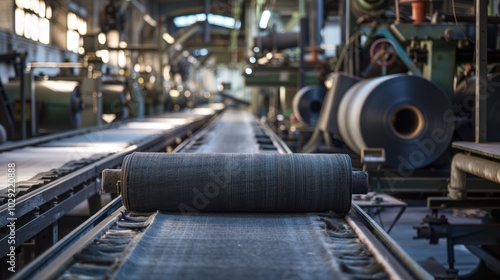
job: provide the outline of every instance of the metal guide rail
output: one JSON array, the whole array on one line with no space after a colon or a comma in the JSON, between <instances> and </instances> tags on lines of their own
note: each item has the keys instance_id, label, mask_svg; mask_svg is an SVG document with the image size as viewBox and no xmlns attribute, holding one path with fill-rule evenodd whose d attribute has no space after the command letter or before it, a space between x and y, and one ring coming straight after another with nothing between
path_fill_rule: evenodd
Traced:
<instances>
[{"instance_id":1,"label":"metal guide rail","mask_svg":"<svg viewBox=\"0 0 500 280\"><path fill-rule=\"evenodd\" d=\"M38 252L47 248L57 241L57 220L83 201L89 200L91 214L100 210L100 174L104 169L119 166L126 155L136 151L159 151L200 128L223 109L219 103L215 106L194 109L147 118L133 119L100 127L78 130L0 146L0 229L0 257L4 257L13 250L11 246L19 247L42 231L50 237L35 243ZM15 166L8 171L15 174L16 185L8 184L7 166Z\"/></svg>"},{"instance_id":2,"label":"metal guide rail","mask_svg":"<svg viewBox=\"0 0 500 280\"><path fill-rule=\"evenodd\" d=\"M115 277L149 227L161 212L147 214L127 212L122 205L119 197L102 210L16 275L13 279L75 279L91 277L95 279L107 279ZM353 203L350 213L343 218L334 218L327 215L318 215L318 225L325 228L325 239L331 244L330 253L340 265L343 275L347 279L432 279L430 275L418 265L367 215ZM249 113L228 109L222 115L177 147L174 152L183 153L232 152L236 149L254 153L291 153L288 148L267 126L256 121ZM163 267L166 263L156 262ZM235 133L235 126L239 128Z\"/></svg>"}]
</instances>

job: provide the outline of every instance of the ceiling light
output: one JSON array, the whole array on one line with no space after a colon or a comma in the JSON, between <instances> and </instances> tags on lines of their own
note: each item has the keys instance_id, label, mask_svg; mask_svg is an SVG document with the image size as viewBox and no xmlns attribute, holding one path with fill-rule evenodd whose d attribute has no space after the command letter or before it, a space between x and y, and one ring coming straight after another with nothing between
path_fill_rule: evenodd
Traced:
<instances>
[{"instance_id":1,"label":"ceiling light","mask_svg":"<svg viewBox=\"0 0 500 280\"><path fill-rule=\"evenodd\" d=\"M266 29L270 18L271 14L270 10L264 10L262 13L261 18L259 23L259 27L262 29Z\"/></svg>"},{"instance_id":2,"label":"ceiling light","mask_svg":"<svg viewBox=\"0 0 500 280\"><path fill-rule=\"evenodd\" d=\"M163 32L162 38L169 44L174 44L175 42L175 40L169 33L165 32L164 34Z\"/></svg>"},{"instance_id":3,"label":"ceiling light","mask_svg":"<svg viewBox=\"0 0 500 280\"><path fill-rule=\"evenodd\" d=\"M98 37L98 41L100 45L101 43L103 46L106 42L106 34L104 33L99 33L97 39Z\"/></svg>"},{"instance_id":4,"label":"ceiling light","mask_svg":"<svg viewBox=\"0 0 500 280\"><path fill-rule=\"evenodd\" d=\"M143 18L150 26L155 27L157 26L157 21L152 18L149 14L145 14L143 17Z\"/></svg>"}]
</instances>

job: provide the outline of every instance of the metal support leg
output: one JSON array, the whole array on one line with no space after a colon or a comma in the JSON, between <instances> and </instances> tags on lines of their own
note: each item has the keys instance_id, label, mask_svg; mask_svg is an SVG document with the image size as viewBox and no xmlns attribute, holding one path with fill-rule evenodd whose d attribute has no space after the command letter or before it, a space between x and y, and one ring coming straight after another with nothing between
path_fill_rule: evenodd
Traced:
<instances>
[{"instance_id":1,"label":"metal support leg","mask_svg":"<svg viewBox=\"0 0 500 280\"><path fill-rule=\"evenodd\" d=\"M97 193L89 198L88 200L88 204L89 208L90 216L94 215L96 213L102 208L101 197L99 193Z\"/></svg>"},{"instance_id":2,"label":"metal support leg","mask_svg":"<svg viewBox=\"0 0 500 280\"><path fill-rule=\"evenodd\" d=\"M454 250L454 246L453 239L451 238L447 238L447 252L448 266L449 271L451 271L455 270L454 266L455 262Z\"/></svg>"},{"instance_id":3,"label":"metal support leg","mask_svg":"<svg viewBox=\"0 0 500 280\"><path fill-rule=\"evenodd\" d=\"M58 241L58 222L54 222L54 223L50 225L46 228L38 233L35 237L35 247L36 245L35 253L37 256L41 254L46 250L49 248Z\"/></svg>"}]
</instances>

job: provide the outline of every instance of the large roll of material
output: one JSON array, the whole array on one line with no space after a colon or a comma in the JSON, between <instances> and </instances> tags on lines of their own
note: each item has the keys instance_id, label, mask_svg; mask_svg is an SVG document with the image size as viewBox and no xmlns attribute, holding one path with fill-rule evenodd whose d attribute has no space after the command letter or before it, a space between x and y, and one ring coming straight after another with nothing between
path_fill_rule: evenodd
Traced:
<instances>
[{"instance_id":1,"label":"large roll of material","mask_svg":"<svg viewBox=\"0 0 500 280\"><path fill-rule=\"evenodd\" d=\"M7 140L7 133L3 126L0 123L0 145L6 142Z\"/></svg>"},{"instance_id":2,"label":"large roll of material","mask_svg":"<svg viewBox=\"0 0 500 280\"><path fill-rule=\"evenodd\" d=\"M174 212L275 212L280 213L321 212L330 211L342 215L349 211L351 202L352 182L357 180L351 169L351 161L347 155L333 154L178 154L156 153L134 153L124 159L121 171L114 170L110 173L103 172L103 192L115 187L113 182L119 181L124 206L131 211L149 212L158 210Z\"/></svg>"},{"instance_id":3,"label":"large roll of material","mask_svg":"<svg viewBox=\"0 0 500 280\"><path fill-rule=\"evenodd\" d=\"M352 10L353 14L358 18L367 15L374 16L382 14L387 8L388 0L351 0Z\"/></svg>"},{"instance_id":4,"label":"large roll of material","mask_svg":"<svg viewBox=\"0 0 500 280\"><path fill-rule=\"evenodd\" d=\"M293 101L293 107L294 113L299 120L308 124L312 126L315 126L318 120L320 113L323 101L325 97L326 93L326 89L321 86L315 86L311 85L301 88L295 95Z\"/></svg>"},{"instance_id":5,"label":"large roll of material","mask_svg":"<svg viewBox=\"0 0 500 280\"><path fill-rule=\"evenodd\" d=\"M34 82L34 88L35 100L37 104L37 116L40 129L57 130L73 128L79 128L81 124L81 112L84 106L82 101L82 97L79 88L79 83L74 81L54 80L43 80ZM11 81L4 85L6 91L10 102L14 104L18 103L15 107L20 107L20 85L19 81ZM27 102L32 97L27 93L26 98ZM15 117L20 120L20 115Z\"/></svg>"},{"instance_id":6,"label":"large roll of material","mask_svg":"<svg viewBox=\"0 0 500 280\"><path fill-rule=\"evenodd\" d=\"M419 168L430 164L440 157L449 146L453 132L454 121L445 117L445 113L452 110L450 100L438 87L428 80L419 77L397 74L363 81L355 85L347 92L340 105L338 113L338 125L341 136L350 149L359 154L363 148L384 148L388 165L406 170Z\"/></svg>"}]
</instances>

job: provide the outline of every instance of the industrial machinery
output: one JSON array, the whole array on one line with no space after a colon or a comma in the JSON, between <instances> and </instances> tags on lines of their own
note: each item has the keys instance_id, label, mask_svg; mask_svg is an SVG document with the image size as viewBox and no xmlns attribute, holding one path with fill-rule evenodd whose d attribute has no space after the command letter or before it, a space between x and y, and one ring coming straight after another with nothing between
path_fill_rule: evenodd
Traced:
<instances>
[{"instance_id":1,"label":"industrial machinery","mask_svg":"<svg viewBox=\"0 0 500 280\"><path fill-rule=\"evenodd\" d=\"M7 184L8 173L0 173L0 214L1 218L0 253L2 260L4 277L11 276L5 266L10 257L18 259L16 270L43 252L60 239L59 230L66 225L57 223L63 216L78 205L88 200L90 214L96 213L102 206L99 191L100 174L103 169L117 167L127 154L137 151L164 151L170 145L174 145L195 131L220 112L224 108L218 104L181 112L159 115L154 118L129 119L97 127L69 131L2 145L0 149L0 163L5 166L15 162L15 168L22 171L17 174L15 187ZM15 217L15 228L7 226ZM12 194L15 194L15 208L13 211ZM11 234L15 237L12 242Z\"/></svg>"},{"instance_id":2,"label":"industrial machinery","mask_svg":"<svg viewBox=\"0 0 500 280\"><path fill-rule=\"evenodd\" d=\"M498 107L500 95L496 68L498 47L492 43L496 41L498 17L488 17L487 11L492 9L493 2L473 1L460 3L462 8L472 12L467 15L457 13L454 0L451 5L434 1L412 0L394 2L394 12L388 11L389 1L347 0L343 16L343 23L346 31L343 49L338 58L335 72L330 77L328 90L311 140L303 148L303 152L315 152L324 142L333 151L348 151L367 170L371 171L373 188L391 193L414 192L447 194L449 197L428 197L427 204L433 214L426 217L416 226L417 238L429 239L431 244L437 244L440 238L447 238L448 266L439 272L429 267L438 279L471 278L498 278L499 270L498 239L498 216L499 152L498 145L489 141L499 141L498 131L499 121ZM488 211L486 217L478 224L453 224L440 212L449 209L479 208ZM456 269L454 247L461 244L480 259L478 267L467 276ZM407 16L409 8L412 16Z\"/></svg>"},{"instance_id":3,"label":"industrial machinery","mask_svg":"<svg viewBox=\"0 0 500 280\"><path fill-rule=\"evenodd\" d=\"M169 95L161 88L163 87L162 83L155 74L155 73L145 71L137 73L138 77L139 75L138 82L139 86L143 92L145 107L145 115L152 115L160 113L164 111L165 104Z\"/></svg>"},{"instance_id":4,"label":"industrial machinery","mask_svg":"<svg viewBox=\"0 0 500 280\"><path fill-rule=\"evenodd\" d=\"M99 62L84 60L78 63L64 62L59 63L41 62L25 63L26 53L11 53L0 56L0 61L11 64L16 67L17 76L6 83L0 84L0 93L2 97L2 124L6 127L8 140L19 139L66 130L100 125L102 112L102 97L100 89L100 77ZM45 68L57 68L65 70L77 68L81 70L79 75L63 75L56 77L36 77L33 73L34 69L43 69Z\"/></svg>"},{"instance_id":5,"label":"industrial machinery","mask_svg":"<svg viewBox=\"0 0 500 280\"><path fill-rule=\"evenodd\" d=\"M166 1L36 1L2 1L0 12L10 15L0 26L0 50L25 50L31 52L0 55L0 60L14 66L16 78L7 82L3 68L0 86L0 166L16 166L19 171L14 185L0 168L0 278L22 279L116 279L213 278L236 279L272 278L337 279L497 279L500 275L500 233L499 229L500 137L499 43L499 0L348 0ZM448 214L471 208L485 216L471 224L459 223ZM433 246L446 238L442 256L413 249L414 243L427 251L424 240L409 241L415 228L417 239L428 239ZM459 260L460 255L477 256L479 265L466 276ZM86 202L85 218L72 219L67 213ZM396 214L391 224L382 216L376 224L370 215ZM32 69L65 69L49 77ZM408 207L425 202L430 210ZM397 245L389 235L407 238ZM42 59L68 62L44 63L30 61ZM408 210L419 211L417 216L407 217ZM101 198L112 201L102 208ZM210 104L223 98L225 105ZM420 259L435 255L437 261ZM19 273L11 275L9 265ZM383 195L364 194L369 190ZM35 31L45 31L43 39Z\"/></svg>"},{"instance_id":6,"label":"industrial machinery","mask_svg":"<svg viewBox=\"0 0 500 280\"><path fill-rule=\"evenodd\" d=\"M429 193L445 193L447 176L453 152L450 146L452 140L472 140L474 136L474 103L475 81L474 70L471 65L475 59L473 39L477 33L473 29L474 16L464 16L475 8L471 3L460 3L461 10L459 14L453 5L432 1L375 1L353 0L346 2L341 14L342 45L334 65L334 70L326 81L328 88L319 114L301 94L296 95L297 100L304 99L294 107L294 115L319 115L310 140L297 150L304 152L329 151L350 153L354 161L369 169L374 167L377 189L388 192ZM497 142L498 110L498 88L491 83L488 89L488 140ZM487 46L493 49L489 53L489 81L496 83L496 47L491 44L494 38L490 38ZM498 192L495 184L470 178L471 190ZM494 33L496 18L488 17L486 22L493 23L484 28Z\"/></svg>"},{"instance_id":7,"label":"industrial machinery","mask_svg":"<svg viewBox=\"0 0 500 280\"><path fill-rule=\"evenodd\" d=\"M39 133L49 132L80 128L81 126L81 113L84 108L84 104L82 100L82 95L79 89L79 83L74 81L54 80L38 80L34 82L35 101L36 107L35 112L37 121L37 125ZM16 114L15 121L20 122L21 103L19 97L19 81L14 81L4 84L8 98L14 106ZM30 121L30 115L26 120Z\"/></svg>"},{"instance_id":8,"label":"industrial machinery","mask_svg":"<svg viewBox=\"0 0 500 280\"><path fill-rule=\"evenodd\" d=\"M166 277L209 277L249 279L286 277L339 278L370 278L431 279L430 275L414 262L356 205L351 205L351 193L366 189L366 172L352 171L349 157L345 155L312 155L290 154L285 144L265 125L259 123L247 112L228 108L220 117L179 146L173 153L134 153L124 159L120 170L104 170L102 184L104 192L120 192L121 196L73 233L14 277L20 279L39 279L101 277L162 279Z\"/></svg>"},{"instance_id":9,"label":"industrial machinery","mask_svg":"<svg viewBox=\"0 0 500 280\"><path fill-rule=\"evenodd\" d=\"M102 81L103 114L103 118L109 118L108 122L123 120L128 118L143 117L145 116L145 95L140 86L136 73L133 73L128 76L103 76Z\"/></svg>"}]
</instances>

